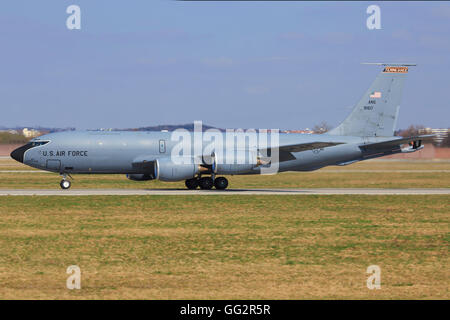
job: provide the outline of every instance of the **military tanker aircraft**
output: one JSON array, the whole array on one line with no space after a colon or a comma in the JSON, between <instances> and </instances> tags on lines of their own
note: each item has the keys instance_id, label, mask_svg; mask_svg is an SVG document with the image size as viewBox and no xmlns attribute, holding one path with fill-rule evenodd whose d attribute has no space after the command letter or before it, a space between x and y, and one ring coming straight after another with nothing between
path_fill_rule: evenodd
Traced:
<instances>
[{"instance_id":1,"label":"military tanker aircraft","mask_svg":"<svg viewBox=\"0 0 450 320\"><path fill-rule=\"evenodd\" d=\"M205 147L206 132L148 132L112 131L63 132L47 134L36 138L11 153L12 158L29 166L43 170L58 173L62 176L60 187L65 190L71 188L71 174L125 174L127 178L136 181L146 181L156 179L163 181L184 181L187 189L211 189L224 190L229 186L225 175L243 175L292 171L310 171L333 165L343 166L360 161L398 153L414 152L423 148L423 141L432 137L432 135L420 135L403 138L394 136L404 82L409 68L415 64L398 64L376 63L383 68L372 84L355 106L349 115L339 126L323 134L307 134L279 133L273 130L265 131L212 132L208 141L215 141L214 147L210 143ZM244 137L244 143L235 142L240 137Z\"/></svg>"}]
</instances>

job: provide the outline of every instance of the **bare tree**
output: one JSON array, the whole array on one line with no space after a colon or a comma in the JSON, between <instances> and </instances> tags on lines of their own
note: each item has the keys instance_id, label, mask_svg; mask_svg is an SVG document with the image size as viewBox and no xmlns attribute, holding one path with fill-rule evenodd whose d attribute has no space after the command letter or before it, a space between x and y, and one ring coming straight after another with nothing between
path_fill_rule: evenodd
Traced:
<instances>
[{"instance_id":1,"label":"bare tree","mask_svg":"<svg viewBox=\"0 0 450 320\"><path fill-rule=\"evenodd\" d=\"M398 134L403 137L407 137L423 134L422 130L426 128L422 125L410 125L407 129L399 130L399 132Z\"/></svg>"},{"instance_id":2,"label":"bare tree","mask_svg":"<svg viewBox=\"0 0 450 320\"><path fill-rule=\"evenodd\" d=\"M322 134L328 131L332 128L327 122L323 121L319 124L316 124L313 128L314 133Z\"/></svg>"},{"instance_id":3,"label":"bare tree","mask_svg":"<svg viewBox=\"0 0 450 320\"><path fill-rule=\"evenodd\" d=\"M443 147L450 148L450 134L448 134L441 143L442 148Z\"/></svg>"}]
</instances>

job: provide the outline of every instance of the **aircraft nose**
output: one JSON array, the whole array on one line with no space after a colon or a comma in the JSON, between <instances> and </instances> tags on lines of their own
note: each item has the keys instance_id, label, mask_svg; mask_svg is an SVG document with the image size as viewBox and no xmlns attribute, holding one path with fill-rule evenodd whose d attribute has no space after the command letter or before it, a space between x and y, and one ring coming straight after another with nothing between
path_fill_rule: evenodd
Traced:
<instances>
[{"instance_id":1,"label":"aircraft nose","mask_svg":"<svg viewBox=\"0 0 450 320\"><path fill-rule=\"evenodd\" d=\"M26 150L25 146L22 146L12 151L11 155L10 153L11 158L12 158L17 161L23 163L24 154L27 149Z\"/></svg>"}]
</instances>

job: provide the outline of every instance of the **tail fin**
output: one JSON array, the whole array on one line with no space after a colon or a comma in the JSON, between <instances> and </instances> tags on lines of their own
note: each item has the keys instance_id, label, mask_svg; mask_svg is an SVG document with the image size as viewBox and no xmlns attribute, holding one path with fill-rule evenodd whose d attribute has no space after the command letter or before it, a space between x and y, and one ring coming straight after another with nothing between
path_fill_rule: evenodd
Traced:
<instances>
[{"instance_id":1,"label":"tail fin","mask_svg":"<svg viewBox=\"0 0 450 320\"><path fill-rule=\"evenodd\" d=\"M383 70L378 76L347 118L337 127L327 133L333 135L356 136L366 137L373 136L393 136L399 112L404 81L408 72L408 66L413 66L415 65L397 64L376 64L385 66Z\"/></svg>"}]
</instances>

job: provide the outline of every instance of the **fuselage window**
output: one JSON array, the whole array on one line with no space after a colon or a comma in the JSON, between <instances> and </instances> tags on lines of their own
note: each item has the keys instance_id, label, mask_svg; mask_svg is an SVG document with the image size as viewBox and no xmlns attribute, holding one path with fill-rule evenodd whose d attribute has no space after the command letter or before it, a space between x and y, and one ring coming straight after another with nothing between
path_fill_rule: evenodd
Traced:
<instances>
[{"instance_id":1,"label":"fuselage window","mask_svg":"<svg viewBox=\"0 0 450 320\"><path fill-rule=\"evenodd\" d=\"M30 142L31 147L35 147L44 145L50 142L48 141L32 141L34 142Z\"/></svg>"}]
</instances>

